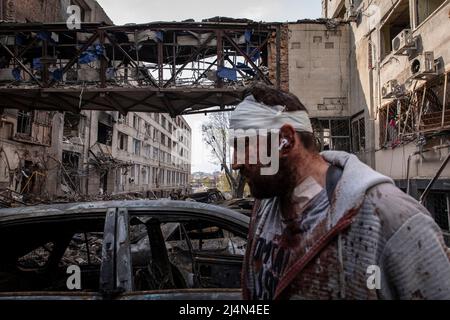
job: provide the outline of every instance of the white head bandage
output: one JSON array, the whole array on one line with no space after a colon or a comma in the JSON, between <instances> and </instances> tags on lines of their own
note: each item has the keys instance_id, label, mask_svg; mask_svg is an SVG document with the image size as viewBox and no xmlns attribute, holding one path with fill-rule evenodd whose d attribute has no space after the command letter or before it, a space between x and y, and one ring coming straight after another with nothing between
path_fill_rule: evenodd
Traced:
<instances>
[{"instance_id":1,"label":"white head bandage","mask_svg":"<svg viewBox=\"0 0 450 320\"><path fill-rule=\"evenodd\" d=\"M313 131L309 117L306 111L297 111L283 112L285 108L284 106L270 106L257 102L251 94L242 101L232 113L230 121L230 129L235 130L248 130L253 129L258 130L262 129L269 130L279 130L284 124L289 124L298 132L306 132L313 133Z\"/></svg>"}]
</instances>

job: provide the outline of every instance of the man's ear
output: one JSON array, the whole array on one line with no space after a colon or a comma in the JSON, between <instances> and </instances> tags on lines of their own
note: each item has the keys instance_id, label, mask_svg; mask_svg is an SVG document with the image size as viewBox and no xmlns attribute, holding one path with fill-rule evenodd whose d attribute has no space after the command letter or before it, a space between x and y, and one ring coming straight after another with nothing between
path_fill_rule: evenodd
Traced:
<instances>
[{"instance_id":1,"label":"man's ear","mask_svg":"<svg viewBox=\"0 0 450 320\"><path fill-rule=\"evenodd\" d=\"M280 132L280 148L279 152L281 158L286 157L291 152L295 145L296 139L295 141L296 132L294 128L289 124L286 124L281 127Z\"/></svg>"}]
</instances>

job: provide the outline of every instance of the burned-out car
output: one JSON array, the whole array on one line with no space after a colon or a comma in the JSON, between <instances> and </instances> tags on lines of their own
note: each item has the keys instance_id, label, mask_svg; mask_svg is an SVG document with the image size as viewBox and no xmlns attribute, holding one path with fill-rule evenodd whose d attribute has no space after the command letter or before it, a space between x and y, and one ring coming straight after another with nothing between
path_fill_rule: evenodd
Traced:
<instances>
[{"instance_id":1,"label":"burned-out car","mask_svg":"<svg viewBox=\"0 0 450 320\"><path fill-rule=\"evenodd\" d=\"M52 205L4 209L0 210L0 249L2 253L0 261L0 299L240 299L240 274L246 242L249 220L248 216L223 207L194 202L163 200L135 200Z\"/></svg>"}]
</instances>

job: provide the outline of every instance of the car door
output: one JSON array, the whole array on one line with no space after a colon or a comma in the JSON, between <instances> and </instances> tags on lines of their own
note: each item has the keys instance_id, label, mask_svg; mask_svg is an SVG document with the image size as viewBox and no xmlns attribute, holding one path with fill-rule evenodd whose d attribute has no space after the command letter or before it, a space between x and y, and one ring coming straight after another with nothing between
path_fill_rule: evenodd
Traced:
<instances>
[{"instance_id":1,"label":"car door","mask_svg":"<svg viewBox=\"0 0 450 320\"><path fill-rule=\"evenodd\" d=\"M198 238L192 243L185 226L191 223L198 228L213 223L207 219L201 219L191 213L184 215L178 212L173 215L166 213L143 213L139 215L131 214L130 224L124 228L129 230L128 242L131 259L131 267L130 271L132 287L115 298L125 300L143 299L148 300L184 299L191 300L213 299L218 300L233 300L241 298L239 275L241 270L243 258L243 251L238 251L237 246L233 251L233 245L228 242L234 234L230 233L219 235L228 237L227 240L203 239L203 249L198 251ZM117 270L121 269L124 259L117 259ZM226 227L226 221L221 221L220 228ZM242 238L241 249L246 247ZM181 234L181 238L170 237ZM204 249L209 246L213 246L208 250ZM215 248L213 242L217 244Z\"/></svg>"},{"instance_id":2,"label":"car door","mask_svg":"<svg viewBox=\"0 0 450 320\"><path fill-rule=\"evenodd\" d=\"M0 262L0 300L98 300L103 299L100 286L101 262L102 248L104 240L103 235L105 219L105 214L100 212L92 215L75 214L56 216L43 216L38 218L18 220L0 225L0 244L2 248L2 258Z\"/></svg>"},{"instance_id":3,"label":"car door","mask_svg":"<svg viewBox=\"0 0 450 320\"><path fill-rule=\"evenodd\" d=\"M240 288L240 277L246 244L246 240L241 236L237 235L222 225L207 221L196 222L196 227L189 223L183 224L187 234L187 239L190 243L194 265L194 272L197 276L197 280L200 286L206 288Z\"/></svg>"}]
</instances>

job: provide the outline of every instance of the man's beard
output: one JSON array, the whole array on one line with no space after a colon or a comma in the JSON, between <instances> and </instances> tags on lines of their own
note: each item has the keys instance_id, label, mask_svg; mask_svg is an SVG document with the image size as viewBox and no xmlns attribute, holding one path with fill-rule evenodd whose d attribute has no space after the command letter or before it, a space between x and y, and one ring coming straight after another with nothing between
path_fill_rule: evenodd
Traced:
<instances>
[{"instance_id":1,"label":"man's beard","mask_svg":"<svg viewBox=\"0 0 450 320\"><path fill-rule=\"evenodd\" d=\"M258 174L252 175L252 177L247 179L250 189L251 195L257 199L262 199L283 196L291 194L296 186L295 168L289 166L285 163L281 163L278 172L274 175L264 175Z\"/></svg>"}]
</instances>

